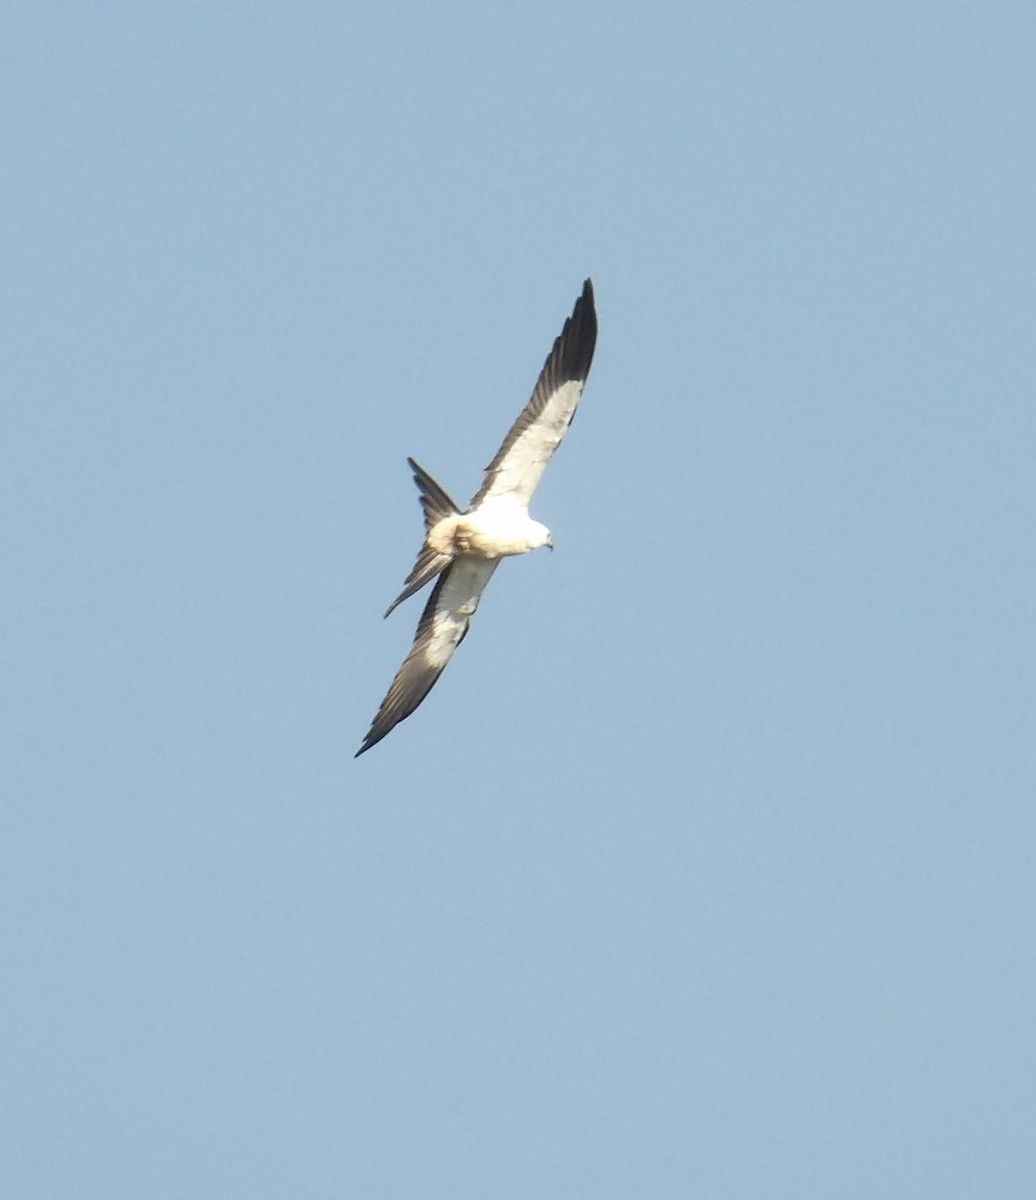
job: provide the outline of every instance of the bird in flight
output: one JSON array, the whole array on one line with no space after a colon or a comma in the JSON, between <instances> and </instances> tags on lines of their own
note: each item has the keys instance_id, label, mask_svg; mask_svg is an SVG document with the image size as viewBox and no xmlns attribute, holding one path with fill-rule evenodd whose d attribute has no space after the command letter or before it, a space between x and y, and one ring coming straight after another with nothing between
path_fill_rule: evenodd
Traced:
<instances>
[{"instance_id":1,"label":"bird in flight","mask_svg":"<svg viewBox=\"0 0 1036 1200\"><path fill-rule=\"evenodd\" d=\"M419 706L438 679L467 632L483 592L503 556L523 554L543 546L554 548L548 528L529 517L528 505L546 467L573 420L593 358L597 333L597 320L592 282L588 278L545 362L531 396L486 471L483 483L466 510L461 511L439 484L412 457L407 459L419 492L427 534L402 591L385 612L386 618L399 604L439 576L423 611L412 647L385 696L356 756L370 749Z\"/></svg>"}]
</instances>

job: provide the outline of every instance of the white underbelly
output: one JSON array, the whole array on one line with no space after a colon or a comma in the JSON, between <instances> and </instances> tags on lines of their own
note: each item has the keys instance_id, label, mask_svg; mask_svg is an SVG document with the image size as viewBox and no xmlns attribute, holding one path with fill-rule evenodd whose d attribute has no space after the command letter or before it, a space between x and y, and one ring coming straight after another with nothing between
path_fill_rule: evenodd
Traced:
<instances>
[{"instance_id":1,"label":"white underbelly","mask_svg":"<svg viewBox=\"0 0 1036 1200\"><path fill-rule=\"evenodd\" d=\"M436 553L452 555L473 554L488 559L495 559L529 552L536 543L532 535L535 526L526 516L524 520L516 519L517 514L508 513L506 519L495 518L476 513L450 516L437 523L429 533L428 544Z\"/></svg>"}]
</instances>

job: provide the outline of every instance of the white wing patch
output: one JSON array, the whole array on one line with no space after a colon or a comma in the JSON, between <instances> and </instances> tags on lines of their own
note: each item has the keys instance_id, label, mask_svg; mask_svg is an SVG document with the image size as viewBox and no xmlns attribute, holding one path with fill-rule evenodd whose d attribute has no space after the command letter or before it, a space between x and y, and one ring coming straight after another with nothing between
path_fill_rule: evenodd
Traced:
<instances>
[{"instance_id":1,"label":"white wing patch","mask_svg":"<svg viewBox=\"0 0 1036 1200\"><path fill-rule=\"evenodd\" d=\"M513 492L527 506L549 462L569 427L583 390L583 381L570 380L558 387L548 398L541 412L518 434L494 469L491 479L483 494L486 499Z\"/></svg>"},{"instance_id":2,"label":"white wing patch","mask_svg":"<svg viewBox=\"0 0 1036 1200\"><path fill-rule=\"evenodd\" d=\"M466 633L472 616L477 609L481 595L500 561L473 557L463 557L455 560L443 585L435 611L431 613L423 649L425 660L428 665L443 670Z\"/></svg>"}]
</instances>

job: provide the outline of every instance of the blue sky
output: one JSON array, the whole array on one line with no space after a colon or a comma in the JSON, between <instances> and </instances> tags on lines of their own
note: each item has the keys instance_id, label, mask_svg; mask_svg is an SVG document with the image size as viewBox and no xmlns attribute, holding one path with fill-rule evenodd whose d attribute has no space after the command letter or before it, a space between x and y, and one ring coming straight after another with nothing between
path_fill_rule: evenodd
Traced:
<instances>
[{"instance_id":1,"label":"blue sky","mask_svg":"<svg viewBox=\"0 0 1036 1200\"><path fill-rule=\"evenodd\" d=\"M2 36L4 437L0 439L2 902L3 1194L57 1197L629 1198L1031 1197L1034 1174L1036 502L1033 11L1024 4L432 5L10 5ZM601 337L582 409L532 505L558 550L502 564L461 651L420 711L358 762L352 756L413 634L419 599L381 622L421 539L408 453L464 500L520 407L585 275L596 281Z\"/></svg>"}]
</instances>

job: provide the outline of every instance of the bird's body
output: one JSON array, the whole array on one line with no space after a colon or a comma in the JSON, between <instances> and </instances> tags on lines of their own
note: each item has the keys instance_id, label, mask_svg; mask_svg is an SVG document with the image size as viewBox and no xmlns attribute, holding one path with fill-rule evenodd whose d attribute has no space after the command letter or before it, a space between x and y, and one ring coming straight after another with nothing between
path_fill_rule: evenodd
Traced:
<instances>
[{"instance_id":1,"label":"bird's body","mask_svg":"<svg viewBox=\"0 0 1036 1200\"><path fill-rule=\"evenodd\" d=\"M407 459L419 490L427 536L404 587L385 615L436 577L437 581L421 617L411 651L400 668L357 754L366 752L419 706L464 638L483 591L502 558L554 546L548 528L529 516L528 507L533 491L574 416L593 357L597 330L592 283L588 279L542 370L532 396L513 425L486 472L483 484L466 511L461 511L439 484L412 459Z\"/></svg>"},{"instance_id":2,"label":"bird's body","mask_svg":"<svg viewBox=\"0 0 1036 1200\"><path fill-rule=\"evenodd\" d=\"M526 553L534 549L552 545L550 534L545 526L529 517L527 508L512 500L502 498L485 502L478 508L468 513L449 516L442 519L427 533L426 546L435 553L452 556L464 554L473 554L489 559L493 559Z\"/></svg>"}]
</instances>

